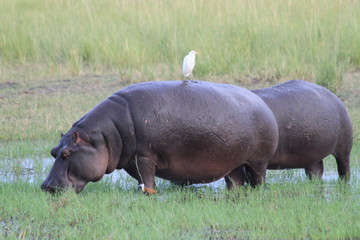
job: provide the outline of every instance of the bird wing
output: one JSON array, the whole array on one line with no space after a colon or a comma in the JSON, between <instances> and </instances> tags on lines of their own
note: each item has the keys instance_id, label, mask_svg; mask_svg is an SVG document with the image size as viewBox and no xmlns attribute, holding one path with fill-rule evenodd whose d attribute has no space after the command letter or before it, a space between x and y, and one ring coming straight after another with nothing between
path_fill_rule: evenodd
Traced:
<instances>
[{"instance_id":1,"label":"bird wing","mask_svg":"<svg viewBox=\"0 0 360 240\"><path fill-rule=\"evenodd\" d=\"M192 57L188 55L184 57L183 64L183 73L185 76L186 77L190 76L195 65L195 58L192 58Z\"/></svg>"}]
</instances>

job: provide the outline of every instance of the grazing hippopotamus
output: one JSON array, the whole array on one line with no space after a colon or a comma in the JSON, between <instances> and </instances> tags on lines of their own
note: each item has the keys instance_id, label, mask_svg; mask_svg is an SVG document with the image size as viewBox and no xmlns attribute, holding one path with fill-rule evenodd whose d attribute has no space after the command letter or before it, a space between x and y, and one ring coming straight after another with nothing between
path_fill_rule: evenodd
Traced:
<instances>
[{"instance_id":1,"label":"grazing hippopotamus","mask_svg":"<svg viewBox=\"0 0 360 240\"><path fill-rule=\"evenodd\" d=\"M252 91L266 102L274 114L278 125L279 135L279 140L275 155L270 159L267 169L281 169L304 168L307 176L310 178L317 177L321 178L324 170L323 163L323 159L331 153L336 159L340 178L348 180L350 175L349 164L353 138L352 133L352 125L345 107L339 98L334 94L325 88L309 82L301 80L292 80L269 88L260 89Z\"/></svg>"},{"instance_id":2,"label":"grazing hippopotamus","mask_svg":"<svg viewBox=\"0 0 360 240\"><path fill-rule=\"evenodd\" d=\"M278 141L278 128L274 115L267 105L260 97L248 90L231 85L197 81L170 81L166 82L147 82L133 85L117 92L98 105L74 124L68 132L61 137L59 144L50 151L55 161L47 178L40 187L45 191L54 192L58 189L72 187L79 193L89 181L98 181L105 175L117 169L123 169L136 180L146 193L155 193L155 176L181 184L190 183L206 183L214 181L227 175L235 179L238 173L242 174L243 165L246 165L249 172L251 185L255 186L263 181L269 159L275 152ZM228 187L241 183L233 181Z\"/></svg>"}]
</instances>

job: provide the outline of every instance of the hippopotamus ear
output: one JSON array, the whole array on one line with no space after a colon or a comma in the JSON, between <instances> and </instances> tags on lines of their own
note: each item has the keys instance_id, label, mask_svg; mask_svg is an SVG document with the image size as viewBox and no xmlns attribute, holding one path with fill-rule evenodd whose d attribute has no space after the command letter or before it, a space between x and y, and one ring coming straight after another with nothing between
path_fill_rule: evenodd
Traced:
<instances>
[{"instance_id":1,"label":"hippopotamus ear","mask_svg":"<svg viewBox=\"0 0 360 240\"><path fill-rule=\"evenodd\" d=\"M73 139L75 144L85 144L89 145L90 144L88 139L86 138L88 137L82 136L81 136L79 132L75 131L73 133Z\"/></svg>"}]
</instances>

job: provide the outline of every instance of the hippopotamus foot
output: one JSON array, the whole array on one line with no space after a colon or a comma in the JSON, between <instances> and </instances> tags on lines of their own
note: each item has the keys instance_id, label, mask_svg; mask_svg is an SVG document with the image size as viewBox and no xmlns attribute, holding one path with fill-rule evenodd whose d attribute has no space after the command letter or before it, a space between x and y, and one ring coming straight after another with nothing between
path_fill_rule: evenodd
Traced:
<instances>
[{"instance_id":1,"label":"hippopotamus foot","mask_svg":"<svg viewBox=\"0 0 360 240\"><path fill-rule=\"evenodd\" d=\"M232 189L236 188L240 186L244 186L246 181L246 171L245 166L241 166L237 168L236 168L228 174L225 178L226 185L229 190Z\"/></svg>"},{"instance_id":2,"label":"hippopotamus foot","mask_svg":"<svg viewBox=\"0 0 360 240\"><path fill-rule=\"evenodd\" d=\"M305 172L308 177L310 180L314 178L321 179L324 171L323 161L322 160L319 162L315 163L309 167L307 168L305 168Z\"/></svg>"},{"instance_id":3,"label":"hippopotamus foot","mask_svg":"<svg viewBox=\"0 0 360 240\"><path fill-rule=\"evenodd\" d=\"M157 191L151 188L144 187L146 186L143 184L139 184L139 188L143 191L142 192L148 195L156 194L157 192Z\"/></svg>"},{"instance_id":4,"label":"hippopotamus foot","mask_svg":"<svg viewBox=\"0 0 360 240\"><path fill-rule=\"evenodd\" d=\"M344 155L340 155L341 154L337 155L333 155L335 156L338 168L338 173L341 180L349 181L350 177L350 169L349 165L350 159L349 154Z\"/></svg>"}]
</instances>

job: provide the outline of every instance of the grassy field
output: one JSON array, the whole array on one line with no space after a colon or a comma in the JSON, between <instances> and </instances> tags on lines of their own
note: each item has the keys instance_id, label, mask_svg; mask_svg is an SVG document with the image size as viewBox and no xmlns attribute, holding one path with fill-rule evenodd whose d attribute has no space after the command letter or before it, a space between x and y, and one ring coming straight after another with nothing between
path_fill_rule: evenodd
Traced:
<instances>
[{"instance_id":1,"label":"grassy field","mask_svg":"<svg viewBox=\"0 0 360 240\"><path fill-rule=\"evenodd\" d=\"M145 1L79 1L1 0L0 8L0 238L11 239L231 239L360 239L360 158L360 1L347 0L275 1L226 0L168 1L163 0ZM66 132L74 122L113 92L133 83L154 80L182 79L181 70L182 59L191 50L201 51L194 73L196 79L239 85L251 89L270 85L296 78L302 78L323 85L334 91L343 100L349 111L354 127L354 146L351 157L352 177L348 186L329 178L313 182L305 180L304 174L292 171L268 172L268 184L254 190L247 189L231 192L225 191L223 187L200 186L181 189L158 179L159 194L147 198L136 190L136 182L130 178L120 181L112 181L110 177L91 184L78 196L69 191L54 197L41 192L39 186L50 166L43 160L50 158L49 150L58 142L61 132ZM336 168L334 158L325 160L325 174L332 176Z\"/></svg>"},{"instance_id":2,"label":"grassy field","mask_svg":"<svg viewBox=\"0 0 360 240\"><path fill-rule=\"evenodd\" d=\"M360 64L360 2L351 0L327 0L295 1L287 0L271 1L263 0L254 2L249 0L225 1L208 0L190 1L167 1L163 0L147 1L75 1L2 0L0 12L0 71L1 81L17 80L25 81L56 76L91 74L116 73L133 81L155 80L181 78L180 64L186 53L193 49L203 53L198 58L195 76L204 80L244 82L255 80L280 80L298 78L313 80L334 90L341 84L345 72ZM19 66L27 71L18 71Z\"/></svg>"}]
</instances>

